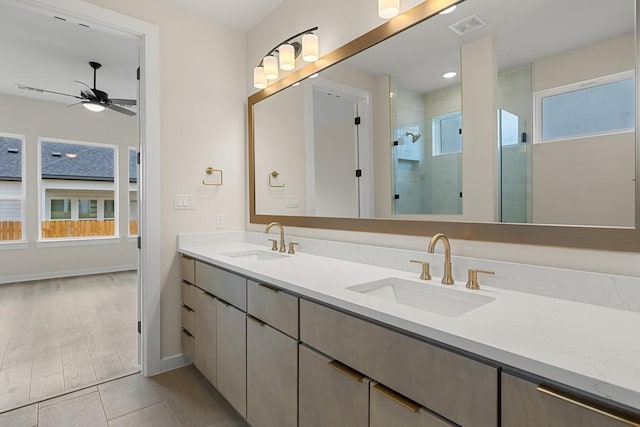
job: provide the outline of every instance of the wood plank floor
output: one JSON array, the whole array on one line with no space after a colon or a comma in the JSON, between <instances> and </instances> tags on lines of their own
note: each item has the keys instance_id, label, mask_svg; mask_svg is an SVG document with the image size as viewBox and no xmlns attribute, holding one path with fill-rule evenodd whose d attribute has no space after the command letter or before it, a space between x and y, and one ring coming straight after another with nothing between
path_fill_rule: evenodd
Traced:
<instances>
[{"instance_id":1,"label":"wood plank floor","mask_svg":"<svg viewBox=\"0 0 640 427\"><path fill-rule=\"evenodd\" d=\"M0 285L0 411L80 388L137 371L137 301L136 272L126 272L46 280Z\"/></svg>"}]
</instances>

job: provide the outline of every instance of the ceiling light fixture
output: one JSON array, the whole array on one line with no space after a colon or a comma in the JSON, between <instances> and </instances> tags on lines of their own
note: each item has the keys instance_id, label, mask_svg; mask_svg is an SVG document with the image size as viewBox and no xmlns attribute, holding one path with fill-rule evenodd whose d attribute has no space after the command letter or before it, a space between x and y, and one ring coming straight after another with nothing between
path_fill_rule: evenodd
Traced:
<instances>
[{"instance_id":1,"label":"ceiling light fixture","mask_svg":"<svg viewBox=\"0 0 640 427\"><path fill-rule=\"evenodd\" d=\"M441 15L445 15L453 12L457 7L457 5L454 5L447 8L438 13Z\"/></svg>"},{"instance_id":2,"label":"ceiling light fixture","mask_svg":"<svg viewBox=\"0 0 640 427\"><path fill-rule=\"evenodd\" d=\"M399 6L399 0L378 0L378 13L379 17L385 19L389 19L394 17L399 14L400 7Z\"/></svg>"},{"instance_id":3,"label":"ceiling light fixture","mask_svg":"<svg viewBox=\"0 0 640 427\"><path fill-rule=\"evenodd\" d=\"M456 77L457 75L458 74L454 71L450 71L442 74L442 77L446 79L450 79Z\"/></svg>"},{"instance_id":4,"label":"ceiling light fixture","mask_svg":"<svg viewBox=\"0 0 640 427\"><path fill-rule=\"evenodd\" d=\"M105 110L104 106L97 102L89 101L91 102L83 102L82 105L88 110L94 112L101 112Z\"/></svg>"},{"instance_id":5,"label":"ceiling light fixture","mask_svg":"<svg viewBox=\"0 0 640 427\"><path fill-rule=\"evenodd\" d=\"M65 153L65 156L68 158L72 159L77 157L77 154L75 153Z\"/></svg>"},{"instance_id":6,"label":"ceiling light fixture","mask_svg":"<svg viewBox=\"0 0 640 427\"><path fill-rule=\"evenodd\" d=\"M319 29L314 27L297 34L285 40L269 51L254 69L254 87L258 89L263 89L267 87L269 80L274 80L278 79L278 65L281 70L288 71L295 69L296 63L296 58L302 54L304 62L314 62L319 58L318 41L318 36L313 33ZM301 37L301 41L295 40Z\"/></svg>"}]
</instances>

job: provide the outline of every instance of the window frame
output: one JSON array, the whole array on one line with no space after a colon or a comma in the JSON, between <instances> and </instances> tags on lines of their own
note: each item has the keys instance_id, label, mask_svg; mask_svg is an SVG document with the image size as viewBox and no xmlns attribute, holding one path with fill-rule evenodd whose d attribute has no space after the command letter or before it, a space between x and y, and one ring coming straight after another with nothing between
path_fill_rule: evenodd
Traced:
<instances>
[{"instance_id":1,"label":"window frame","mask_svg":"<svg viewBox=\"0 0 640 427\"><path fill-rule=\"evenodd\" d=\"M451 118L459 115L462 123L462 110L457 110L437 115L432 117L431 123L432 129L432 155L433 157L449 155L461 154L463 149L462 136L460 134L461 142L461 146L460 151L442 153L442 145L441 134L440 130L441 126L439 124L445 119ZM460 128L462 128L462 124Z\"/></svg>"},{"instance_id":2,"label":"window frame","mask_svg":"<svg viewBox=\"0 0 640 427\"><path fill-rule=\"evenodd\" d=\"M120 240L119 225L120 221L119 208L119 146L114 144L99 143L90 141L72 140L60 138L40 136L37 140L37 160L38 198L38 228L37 243L58 242L87 242L93 240ZM42 170L42 142L48 142L107 148L112 149L114 153L113 170L114 175L112 184L113 188L114 212L114 235L96 236L66 237L42 238L42 225L43 221L49 221L47 211L48 201L52 199L46 197L45 193L46 189L43 185ZM88 198L84 196L68 195L64 195L64 198L71 199L72 213L71 220L110 220L100 216L100 206L103 200L111 199L110 197L96 196L91 198L97 200L98 208L98 217L82 219L78 217L74 219L74 210L77 217L78 215L78 200Z\"/></svg>"},{"instance_id":3,"label":"window frame","mask_svg":"<svg viewBox=\"0 0 640 427\"><path fill-rule=\"evenodd\" d=\"M140 188L139 184L140 178L139 174L140 170L137 161L137 157L140 151L138 147L129 146L127 152L127 224L127 236L130 238L137 238L139 234L140 227L139 210L138 204L139 198L139 192ZM131 230L130 225L132 219L131 214L131 184L129 174L130 166L130 158L129 153L133 150L136 154L136 160L134 163L136 170L136 181L135 185L136 201L136 209L137 213L136 218L136 228L139 233L133 234L130 233Z\"/></svg>"},{"instance_id":4,"label":"window frame","mask_svg":"<svg viewBox=\"0 0 640 427\"><path fill-rule=\"evenodd\" d=\"M605 85L631 79L635 79L635 70L629 70L616 73L552 88L539 91L533 93L533 144L542 144L597 137L635 132L638 124L636 121L634 128L629 129L606 131L568 137L564 137L544 140L542 137L542 100L549 97Z\"/></svg>"},{"instance_id":5,"label":"window frame","mask_svg":"<svg viewBox=\"0 0 640 427\"><path fill-rule=\"evenodd\" d=\"M21 181L20 197L6 197L0 196L0 200L9 201L20 201L21 219L21 238L13 240L0 240L0 245L4 245L21 244L27 242L26 205L26 184L27 180L26 175L26 135L3 132L0 132L0 137L12 138L20 140L21 144Z\"/></svg>"}]
</instances>

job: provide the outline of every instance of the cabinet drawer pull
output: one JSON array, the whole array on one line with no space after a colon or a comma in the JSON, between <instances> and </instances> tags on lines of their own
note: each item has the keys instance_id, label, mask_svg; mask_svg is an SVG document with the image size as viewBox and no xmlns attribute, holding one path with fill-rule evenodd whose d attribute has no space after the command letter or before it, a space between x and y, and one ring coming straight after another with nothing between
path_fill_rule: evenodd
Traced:
<instances>
[{"instance_id":1,"label":"cabinet drawer pull","mask_svg":"<svg viewBox=\"0 0 640 427\"><path fill-rule=\"evenodd\" d=\"M382 394L394 401L400 405L413 412L418 412L421 407L422 406L411 400L380 384L375 384L373 387Z\"/></svg>"},{"instance_id":2,"label":"cabinet drawer pull","mask_svg":"<svg viewBox=\"0 0 640 427\"><path fill-rule=\"evenodd\" d=\"M219 298L216 298L216 300L220 302L222 304L228 308L231 306L230 304L223 300Z\"/></svg>"},{"instance_id":3,"label":"cabinet drawer pull","mask_svg":"<svg viewBox=\"0 0 640 427\"><path fill-rule=\"evenodd\" d=\"M215 299L215 296L212 294L206 291L203 291L204 295L213 299Z\"/></svg>"},{"instance_id":4,"label":"cabinet drawer pull","mask_svg":"<svg viewBox=\"0 0 640 427\"><path fill-rule=\"evenodd\" d=\"M278 293L281 291L277 288L273 287L269 285L260 283L259 286L260 286L276 293Z\"/></svg>"},{"instance_id":5,"label":"cabinet drawer pull","mask_svg":"<svg viewBox=\"0 0 640 427\"><path fill-rule=\"evenodd\" d=\"M581 400L562 394L555 390L543 385L536 386L538 391L561 400L578 406L618 421L629 426L640 427L640 422L632 420L623 416L611 413L605 410L591 405Z\"/></svg>"},{"instance_id":6,"label":"cabinet drawer pull","mask_svg":"<svg viewBox=\"0 0 640 427\"><path fill-rule=\"evenodd\" d=\"M252 316L248 315L247 314L247 318L248 318L257 323L261 326L265 326L266 324L266 323Z\"/></svg>"},{"instance_id":7,"label":"cabinet drawer pull","mask_svg":"<svg viewBox=\"0 0 640 427\"><path fill-rule=\"evenodd\" d=\"M181 332L189 337L194 338L194 337L190 332L183 328Z\"/></svg>"},{"instance_id":8,"label":"cabinet drawer pull","mask_svg":"<svg viewBox=\"0 0 640 427\"><path fill-rule=\"evenodd\" d=\"M190 312L194 312L194 310L188 306L183 304L182 307L188 311Z\"/></svg>"},{"instance_id":9,"label":"cabinet drawer pull","mask_svg":"<svg viewBox=\"0 0 640 427\"><path fill-rule=\"evenodd\" d=\"M336 360L331 360L333 361L328 362L329 365L341 373L352 379L357 382L361 382L365 377L364 375L357 371L341 363Z\"/></svg>"}]
</instances>

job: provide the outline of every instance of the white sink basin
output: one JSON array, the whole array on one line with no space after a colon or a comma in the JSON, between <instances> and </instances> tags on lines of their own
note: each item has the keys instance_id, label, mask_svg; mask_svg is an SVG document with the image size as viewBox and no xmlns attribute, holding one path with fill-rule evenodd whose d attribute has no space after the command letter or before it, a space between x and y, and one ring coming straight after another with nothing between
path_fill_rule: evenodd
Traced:
<instances>
[{"instance_id":1,"label":"white sink basin","mask_svg":"<svg viewBox=\"0 0 640 427\"><path fill-rule=\"evenodd\" d=\"M224 253L220 254L222 255L234 258L241 258L246 260L257 261L263 261L284 258L287 256L277 252L273 252L264 250L243 250L245 251L240 251Z\"/></svg>"},{"instance_id":2,"label":"white sink basin","mask_svg":"<svg viewBox=\"0 0 640 427\"><path fill-rule=\"evenodd\" d=\"M495 298L483 295L449 289L432 285L415 282L397 278L387 278L381 280L355 285L346 289L377 298L383 299L444 316L456 317L482 306L495 300Z\"/></svg>"}]
</instances>

